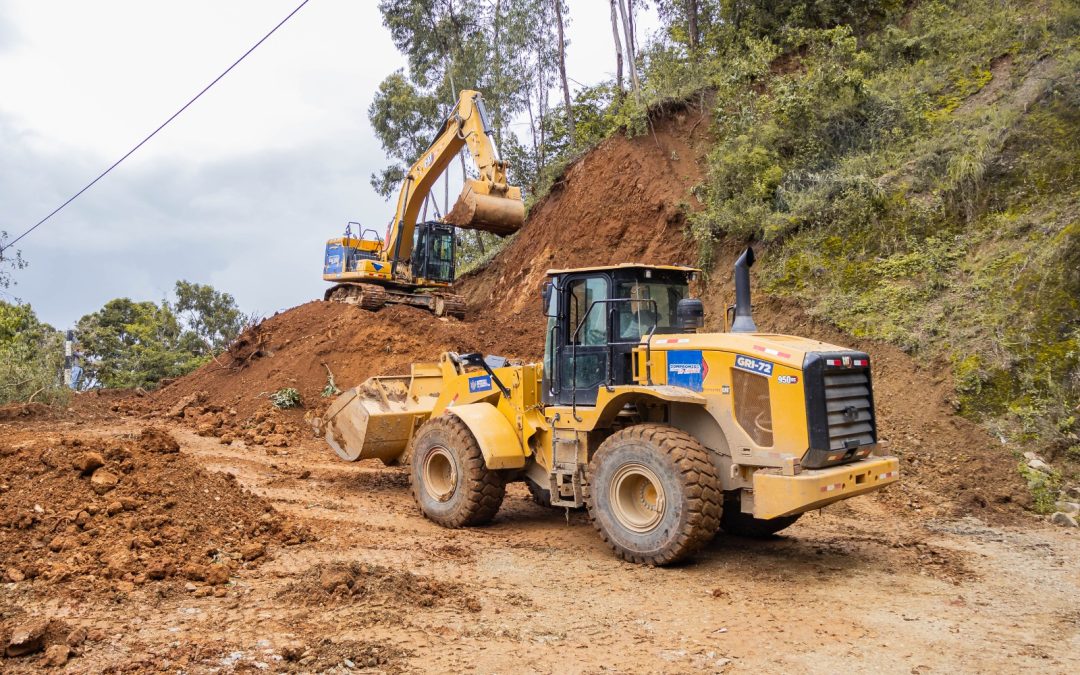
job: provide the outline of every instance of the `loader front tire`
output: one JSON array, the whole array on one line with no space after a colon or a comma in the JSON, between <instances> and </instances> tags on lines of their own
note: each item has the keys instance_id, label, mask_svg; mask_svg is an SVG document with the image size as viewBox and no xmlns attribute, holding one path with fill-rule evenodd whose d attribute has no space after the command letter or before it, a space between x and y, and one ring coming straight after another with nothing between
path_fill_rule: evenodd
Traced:
<instances>
[{"instance_id":1,"label":"loader front tire","mask_svg":"<svg viewBox=\"0 0 1080 675\"><path fill-rule=\"evenodd\" d=\"M419 429L413 442L410 476L413 495L423 514L432 521L445 527L457 528L487 524L494 518L505 496L505 482L500 473L487 469L480 447L472 433L461 419L451 413L431 419Z\"/></svg>"},{"instance_id":2,"label":"loader front tire","mask_svg":"<svg viewBox=\"0 0 1080 675\"><path fill-rule=\"evenodd\" d=\"M719 526L722 496L720 484L706 450L694 437L671 426L660 424L642 424L626 428L612 435L602 443L590 463L588 509L594 525L604 540L620 558L632 562L656 565L674 564L688 558L713 538Z\"/></svg>"}]
</instances>

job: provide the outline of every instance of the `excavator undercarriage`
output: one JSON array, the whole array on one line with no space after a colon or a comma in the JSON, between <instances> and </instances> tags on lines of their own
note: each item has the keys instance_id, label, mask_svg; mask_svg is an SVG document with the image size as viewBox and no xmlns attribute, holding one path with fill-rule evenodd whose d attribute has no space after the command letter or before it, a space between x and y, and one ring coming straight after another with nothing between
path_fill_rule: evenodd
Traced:
<instances>
[{"instance_id":1,"label":"excavator undercarriage","mask_svg":"<svg viewBox=\"0 0 1080 675\"><path fill-rule=\"evenodd\" d=\"M327 290L324 296L324 300L353 304L365 310L376 311L389 303L404 304L427 309L438 317L447 316L458 318L464 318L466 306L464 296L446 292L419 292L414 288L397 288L368 283L345 282L334 286Z\"/></svg>"}]
</instances>

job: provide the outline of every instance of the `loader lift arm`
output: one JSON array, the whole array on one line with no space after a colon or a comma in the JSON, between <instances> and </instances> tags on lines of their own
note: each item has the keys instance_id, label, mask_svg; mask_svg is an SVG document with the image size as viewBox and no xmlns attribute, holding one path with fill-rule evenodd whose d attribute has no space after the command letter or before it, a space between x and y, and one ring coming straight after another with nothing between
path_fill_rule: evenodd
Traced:
<instances>
[{"instance_id":1,"label":"loader lift arm","mask_svg":"<svg viewBox=\"0 0 1080 675\"><path fill-rule=\"evenodd\" d=\"M492 137L492 128L481 94L473 90L463 90L455 106L448 117L440 134L409 170L402 184L393 219L388 227L385 245L392 263L392 276L396 276L398 263L410 260L413 247L413 235L421 208L435 183L463 146L467 146L479 173L479 179L467 179L458 203L447 217L447 222L462 227L506 234L516 231L524 219L524 209L519 188L507 184L507 163L500 158Z\"/></svg>"}]
</instances>

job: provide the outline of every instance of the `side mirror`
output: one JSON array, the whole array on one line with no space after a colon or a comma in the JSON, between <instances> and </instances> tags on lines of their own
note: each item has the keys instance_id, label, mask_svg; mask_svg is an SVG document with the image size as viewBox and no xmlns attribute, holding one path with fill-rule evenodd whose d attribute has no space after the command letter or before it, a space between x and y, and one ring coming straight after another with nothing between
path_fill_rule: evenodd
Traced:
<instances>
[{"instance_id":1,"label":"side mirror","mask_svg":"<svg viewBox=\"0 0 1080 675\"><path fill-rule=\"evenodd\" d=\"M554 298L554 285L550 282L545 282L542 288L542 314L546 317L550 317L555 316L556 312L552 302Z\"/></svg>"},{"instance_id":2,"label":"side mirror","mask_svg":"<svg viewBox=\"0 0 1080 675\"><path fill-rule=\"evenodd\" d=\"M678 302L676 308L676 317L678 326L680 330L690 333L695 332L704 326L704 310L702 300L695 298L685 298Z\"/></svg>"}]
</instances>

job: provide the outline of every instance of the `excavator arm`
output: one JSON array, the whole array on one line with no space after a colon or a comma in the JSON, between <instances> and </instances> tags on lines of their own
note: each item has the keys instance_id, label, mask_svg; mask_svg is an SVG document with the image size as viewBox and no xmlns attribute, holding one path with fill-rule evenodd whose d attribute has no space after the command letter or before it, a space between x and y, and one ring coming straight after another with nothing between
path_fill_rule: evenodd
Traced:
<instances>
[{"instance_id":1,"label":"excavator arm","mask_svg":"<svg viewBox=\"0 0 1080 675\"><path fill-rule=\"evenodd\" d=\"M515 232L524 223L524 207L519 188L507 184L507 163L499 158L492 136L491 125L480 93L472 90L463 90L442 131L431 145L412 166L403 182L393 219L389 225L385 244L386 254L395 267L400 263L407 263L412 253L414 230L423 204L435 183L462 148L467 146L479 174L479 179L467 179L459 199L445 220L453 225L505 235Z\"/></svg>"}]
</instances>

